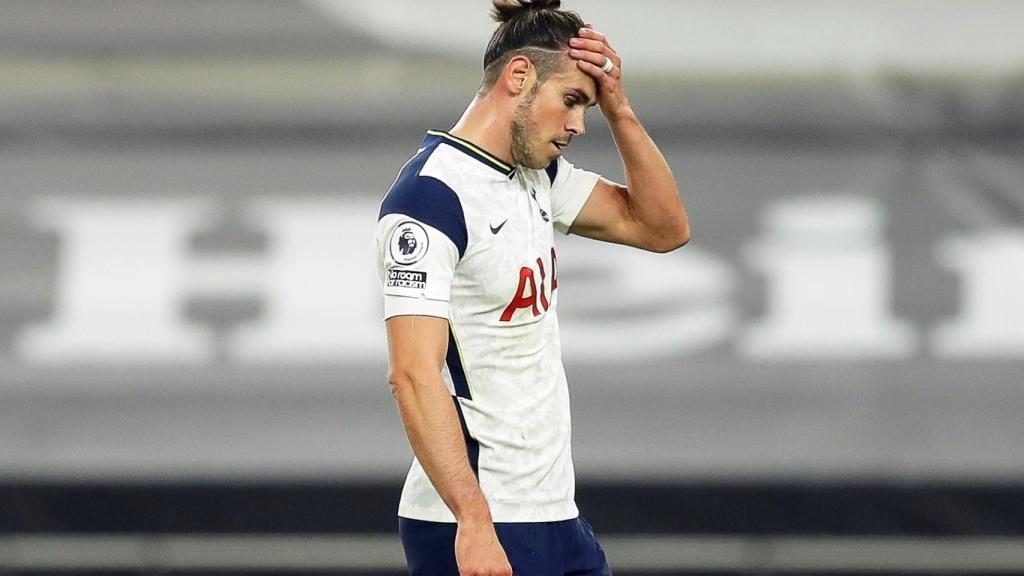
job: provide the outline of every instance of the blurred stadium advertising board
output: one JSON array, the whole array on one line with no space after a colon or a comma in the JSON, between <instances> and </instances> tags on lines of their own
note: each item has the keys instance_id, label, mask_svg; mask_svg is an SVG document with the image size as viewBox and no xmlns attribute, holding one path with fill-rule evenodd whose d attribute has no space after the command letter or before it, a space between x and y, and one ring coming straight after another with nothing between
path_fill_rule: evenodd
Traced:
<instances>
[{"instance_id":1,"label":"blurred stadium advertising board","mask_svg":"<svg viewBox=\"0 0 1024 576\"><path fill-rule=\"evenodd\" d=\"M885 207L865 196L832 193L797 195L765 205L761 226L745 232L741 261L731 262L699 244L668 257L581 241L565 242L560 272L567 280L564 320L567 357L589 364L696 355L720 345L729 346L739 362L851 360L864 362L924 358L935 362L1024 358L1024 229L1001 228L973 234L951 233L937 238L931 266L951 272L960 286L956 311L937 322L898 314L893 308L894 268L901 265L885 232ZM14 332L11 361L30 366L93 366L328 363L349 365L383 360L383 333L369 231L378 205L365 199L261 198L244 203L240 212L248 228L265 236L266 250L249 256L224 252L199 256L192 254L191 239L216 227L217 202L195 198L160 199L47 197L32 199L27 216L36 231L54 233L60 246L55 260L53 313ZM260 317L219 331L182 313L188 299L259 298ZM764 312L760 318L741 319L736 298L741 277L761 274Z\"/></svg>"},{"instance_id":2,"label":"blurred stadium advertising board","mask_svg":"<svg viewBox=\"0 0 1024 576\"><path fill-rule=\"evenodd\" d=\"M1019 539L999 538L956 539L952 538L876 537L843 538L829 537L744 537L645 535L628 536L603 534L602 546L617 571L640 574L653 573L696 573L793 574L816 573L873 574L882 573L921 574L1015 574L1024 564L1024 547ZM402 573L406 563L394 535L270 536L207 535L91 536L22 535L0 538L3 566L9 570L82 572L104 570L156 572L169 571L214 571L238 573L265 573L269 571L350 571L346 573Z\"/></svg>"},{"instance_id":3,"label":"blurred stadium advertising board","mask_svg":"<svg viewBox=\"0 0 1024 576\"><path fill-rule=\"evenodd\" d=\"M1006 479L1024 473L1024 459L1014 439L1024 436L1024 299L1024 230L1020 225L1019 146L1004 144L955 156L925 150L906 155L890 145L781 146L770 150L740 144L703 147L669 139L663 145L681 180L693 217L694 241L680 252L659 256L573 238L559 240L559 307L574 405L577 467L584 478L885 478ZM372 253L376 203L415 142L367 149L193 150L69 150L54 158L28 151L4 155L5 184L0 315L0 477L105 479L394 477L407 467L409 454L385 381L385 340ZM572 159L583 167L618 166L607 144L583 144Z\"/></svg>"}]
</instances>

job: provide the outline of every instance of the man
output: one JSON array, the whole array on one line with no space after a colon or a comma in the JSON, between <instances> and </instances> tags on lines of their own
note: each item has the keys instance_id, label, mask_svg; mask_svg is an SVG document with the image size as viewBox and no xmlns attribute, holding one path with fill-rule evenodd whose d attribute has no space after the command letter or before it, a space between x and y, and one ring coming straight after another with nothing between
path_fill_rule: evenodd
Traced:
<instances>
[{"instance_id":1,"label":"man","mask_svg":"<svg viewBox=\"0 0 1024 576\"><path fill-rule=\"evenodd\" d=\"M560 1L494 0L494 16L500 24L487 49L482 89L450 132L429 131L421 149L404 167L382 203L377 231L379 270L384 293L390 360L389 379L415 458L399 503L400 531L411 574L442 575L575 574L610 574L603 552L575 505L567 384L562 364L556 314L558 280L553 230L667 253L689 240L687 215L668 165L633 113L622 87L622 61L607 40L574 13L560 10ZM585 132L584 113L599 104L623 160L628 187L574 167L561 157L564 149Z\"/></svg>"}]
</instances>

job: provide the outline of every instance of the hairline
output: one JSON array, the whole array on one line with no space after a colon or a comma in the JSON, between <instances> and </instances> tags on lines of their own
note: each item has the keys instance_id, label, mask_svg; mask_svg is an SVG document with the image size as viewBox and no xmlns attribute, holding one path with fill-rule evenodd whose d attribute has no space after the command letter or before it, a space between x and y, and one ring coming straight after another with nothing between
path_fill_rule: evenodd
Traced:
<instances>
[{"instance_id":1,"label":"hairline","mask_svg":"<svg viewBox=\"0 0 1024 576\"><path fill-rule=\"evenodd\" d=\"M484 75L478 92L482 94L488 92L496 85L499 75L489 82L488 77L494 67L499 66L503 69L515 57L522 56L528 59L538 71L538 84L543 84L558 71L547 71L541 75L542 67L537 64L536 59L529 54L539 52L548 55L559 55L563 63L559 71L565 68L568 48L564 49L556 49L532 46L527 46L511 50L500 56L489 66L484 71Z\"/></svg>"}]
</instances>

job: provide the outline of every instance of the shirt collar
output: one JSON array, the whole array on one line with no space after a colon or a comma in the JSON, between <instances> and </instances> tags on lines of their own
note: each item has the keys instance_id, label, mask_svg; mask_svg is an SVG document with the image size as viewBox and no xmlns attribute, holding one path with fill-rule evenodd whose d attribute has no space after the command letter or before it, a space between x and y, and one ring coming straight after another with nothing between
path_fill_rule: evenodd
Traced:
<instances>
[{"instance_id":1,"label":"shirt collar","mask_svg":"<svg viewBox=\"0 0 1024 576\"><path fill-rule=\"evenodd\" d=\"M494 155L486 151L482 148L466 140L453 135L447 132L438 130L428 130L427 135L424 141L424 145L429 145L439 142L443 142L456 148L506 176L511 179L516 171L516 167L510 165L499 159Z\"/></svg>"}]
</instances>

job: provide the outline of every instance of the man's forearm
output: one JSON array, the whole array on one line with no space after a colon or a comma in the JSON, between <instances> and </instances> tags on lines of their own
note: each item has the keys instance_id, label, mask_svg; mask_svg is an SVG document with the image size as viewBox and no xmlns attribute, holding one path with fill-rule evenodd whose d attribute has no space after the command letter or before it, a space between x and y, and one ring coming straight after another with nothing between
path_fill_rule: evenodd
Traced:
<instances>
[{"instance_id":1,"label":"man's forearm","mask_svg":"<svg viewBox=\"0 0 1024 576\"><path fill-rule=\"evenodd\" d=\"M633 219L655 237L675 239L680 245L689 240L689 226L686 210L680 197L674 176L666 160L631 108L626 106L608 121L615 142L623 162L627 184L629 209Z\"/></svg>"},{"instance_id":2,"label":"man's forearm","mask_svg":"<svg viewBox=\"0 0 1024 576\"><path fill-rule=\"evenodd\" d=\"M470 466L461 426L452 399L440 377L409 376L392 381L393 390L404 427L414 453L441 497L460 523L491 522L490 513L477 479Z\"/></svg>"}]
</instances>

